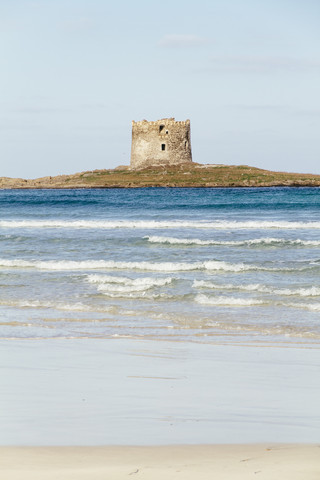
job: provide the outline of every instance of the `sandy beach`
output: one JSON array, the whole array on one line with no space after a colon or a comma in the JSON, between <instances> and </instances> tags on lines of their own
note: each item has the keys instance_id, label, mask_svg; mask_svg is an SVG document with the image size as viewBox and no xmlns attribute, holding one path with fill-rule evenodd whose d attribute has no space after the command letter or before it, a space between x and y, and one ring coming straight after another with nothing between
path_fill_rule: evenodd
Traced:
<instances>
[{"instance_id":1,"label":"sandy beach","mask_svg":"<svg viewBox=\"0 0 320 480\"><path fill-rule=\"evenodd\" d=\"M152 342L106 342L68 340L57 342L1 342L1 354L3 387L7 394L0 397L1 426L0 437L0 478L6 480L95 480L137 478L156 480L169 479L270 480L318 480L320 476L320 445L318 441L318 389L313 370L317 363L318 351L311 349L284 349L199 346L190 344L159 343L156 350ZM288 364L281 366L284 350ZM116 370L107 368L116 361ZM208 383L207 369L211 372ZM96 368L100 358L100 369Z\"/></svg>"},{"instance_id":2,"label":"sandy beach","mask_svg":"<svg viewBox=\"0 0 320 480\"><path fill-rule=\"evenodd\" d=\"M8 480L81 480L124 479L129 477L154 480L167 479L203 479L216 478L220 480L244 480L256 478L263 480L276 479L287 480L318 480L320 476L320 445L282 445L266 444L259 445L184 446L144 447L12 447L0 449L0 464L1 478Z\"/></svg>"}]
</instances>

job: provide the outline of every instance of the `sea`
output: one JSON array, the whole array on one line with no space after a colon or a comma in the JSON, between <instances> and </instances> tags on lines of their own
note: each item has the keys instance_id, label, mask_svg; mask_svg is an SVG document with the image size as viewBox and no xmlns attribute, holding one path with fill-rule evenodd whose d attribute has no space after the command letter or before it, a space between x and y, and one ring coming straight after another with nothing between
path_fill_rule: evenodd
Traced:
<instances>
[{"instance_id":1,"label":"sea","mask_svg":"<svg viewBox=\"0 0 320 480\"><path fill-rule=\"evenodd\" d=\"M320 420L319 348L320 340L320 188L161 188L34 190L0 190L0 445L137 445L270 442L309 443L319 442Z\"/></svg>"},{"instance_id":2,"label":"sea","mask_svg":"<svg viewBox=\"0 0 320 480\"><path fill-rule=\"evenodd\" d=\"M0 190L0 295L1 338L134 338L230 344L297 344L318 345L320 338L320 190L316 188L275 188L184 189L150 188L138 189Z\"/></svg>"}]
</instances>

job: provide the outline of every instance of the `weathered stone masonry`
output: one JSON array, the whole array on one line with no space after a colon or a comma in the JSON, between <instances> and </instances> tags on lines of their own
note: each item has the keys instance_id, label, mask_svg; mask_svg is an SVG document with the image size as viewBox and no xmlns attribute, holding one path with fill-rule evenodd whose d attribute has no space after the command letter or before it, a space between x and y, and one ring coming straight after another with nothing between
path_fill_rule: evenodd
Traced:
<instances>
[{"instance_id":1,"label":"weathered stone masonry","mask_svg":"<svg viewBox=\"0 0 320 480\"><path fill-rule=\"evenodd\" d=\"M167 118L156 121L150 122L145 120L136 122L132 121L132 131L131 168L143 168L151 165L172 164L179 164L188 162L192 162L190 135L190 120L182 121L177 121L173 118Z\"/></svg>"}]
</instances>

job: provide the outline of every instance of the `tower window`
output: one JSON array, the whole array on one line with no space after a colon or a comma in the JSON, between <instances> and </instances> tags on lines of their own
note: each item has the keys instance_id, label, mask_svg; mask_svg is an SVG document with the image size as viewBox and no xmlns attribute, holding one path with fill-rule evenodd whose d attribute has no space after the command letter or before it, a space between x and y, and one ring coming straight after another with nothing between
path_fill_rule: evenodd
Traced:
<instances>
[{"instance_id":1,"label":"tower window","mask_svg":"<svg viewBox=\"0 0 320 480\"><path fill-rule=\"evenodd\" d=\"M161 144L161 150L164 151L165 151L166 147L166 145L165 144Z\"/></svg>"},{"instance_id":2,"label":"tower window","mask_svg":"<svg viewBox=\"0 0 320 480\"><path fill-rule=\"evenodd\" d=\"M167 135L169 133L167 129L166 132Z\"/></svg>"},{"instance_id":3,"label":"tower window","mask_svg":"<svg viewBox=\"0 0 320 480\"><path fill-rule=\"evenodd\" d=\"M160 125L159 128L159 132L160 134L165 127L164 125Z\"/></svg>"}]
</instances>

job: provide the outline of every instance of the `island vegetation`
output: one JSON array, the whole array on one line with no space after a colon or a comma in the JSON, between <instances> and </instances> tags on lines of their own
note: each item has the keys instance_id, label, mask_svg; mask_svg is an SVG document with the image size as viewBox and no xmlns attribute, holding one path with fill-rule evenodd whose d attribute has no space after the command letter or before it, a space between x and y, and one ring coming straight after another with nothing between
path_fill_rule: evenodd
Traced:
<instances>
[{"instance_id":1,"label":"island vegetation","mask_svg":"<svg viewBox=\"0 0 320 480\"><path fill-rule=\"evenodd\" d=\"M127 166L121 166L114 169L87 171L70 175L63 175L33 179L28 179L0 177L0 189L38 189L95 188L130 188L153 187L210 187L214 188L223 187L271 187L278 186L301 187L320 186L320 175L291 173L285 172L276 172L243 165L239 166L223 165L208 165L193 163L187 163L178 165L152 166L142 169L131 169Z\"/></svg>"}]
</instances>

